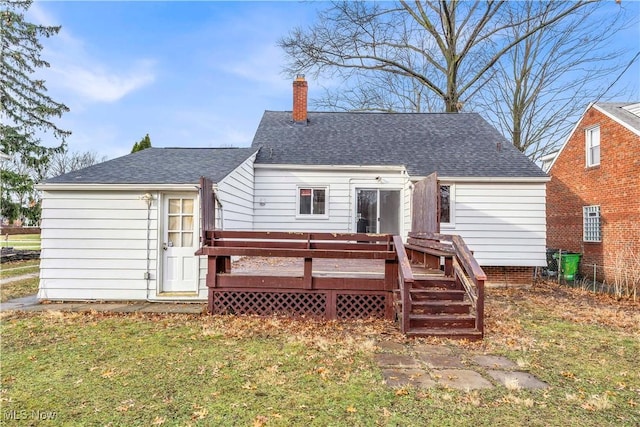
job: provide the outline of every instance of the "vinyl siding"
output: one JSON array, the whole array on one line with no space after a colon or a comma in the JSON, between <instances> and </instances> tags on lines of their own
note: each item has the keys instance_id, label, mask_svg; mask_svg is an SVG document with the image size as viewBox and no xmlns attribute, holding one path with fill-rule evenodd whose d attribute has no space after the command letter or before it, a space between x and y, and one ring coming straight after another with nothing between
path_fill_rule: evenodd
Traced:
<instances>
[{"instance_id":1,"label":"vinyl siding","mask_svg":"<svg viewBox=\"0 0 640 427\"><path fill-rule=\"evenodd\" d=\"M148 192L143 189L139 191L45 191L43 195L42 216L40 288L38 298L53 300L139 300L154 299L157 293L157 280L161 273L158 268L161 223L162 209L161 192L151 192L153 199L149 212L146 202L139 197ZM206 257L201 257L199 261L199 299L206 299L206 287L204 279L206 272ZM145 280L148 265L151 280Z\"/></svg>"},{"instance_id":2,"label":"vinyl siding","mask_svg":"<svg viewBox=\"0 0 640 427\"><path fill-rule=\"evenodd\" d=\"M218 183L218 188L217 195L222 207L217 209L216 216L216 227L227 230L251 230L253 226L254 184L254 170L253 166L255 158L255 154Z\"/></svg>"},{"instance_id":3,"label":"vinyl siding","mask_svg":"<svg viewBox=\"0 0 640 427\"><path fill-rule=\"evenodd\" d=\"M147 243L147 203L138 197L145 192L103 192L45 191L43 195L41 245L42 243L39 298L72 300L99 299L117 300L124 299L147 299L147 280L143 279L147 268L147 255L149 255L149 265L152 272L149 286L155 290L156 282L158 221L157 192L150 210L150 241Z\"/></svg>"},{"instance_id":4,"label":"vinyl siding","mask_svg":"<svg viewBox=\"0 0 640 427\"><path fill-rule=\"evenodd\" d=\"M254 229L266 231L311 231L334 232L355 232L354 221L355 188L377 189L396 189L402 191L400 208L404 208L402 228L405 233L410 225L410 213L407 209L410 198L408 189L410 184L407 175L398 171L381 170L377 171L348 171L327 169L293 170L258 168L255 172ZM314 217L297 215L297 192L299 187L326 187L328 191L327 215Z\"/></svg>"},{"instance_id":5,"label":"vinyl siding","mask_svg":"<svg viewBox=\"0 0 640 427\"><path fill-rule=\"evenodd\" d=\"M546 266L546 228L545 183L524 184L474 183L455 183L455 196L454 226L442 226L441 231L447 234L458 234L462 236L481 266Z\"/></svg>"}]
</instances>

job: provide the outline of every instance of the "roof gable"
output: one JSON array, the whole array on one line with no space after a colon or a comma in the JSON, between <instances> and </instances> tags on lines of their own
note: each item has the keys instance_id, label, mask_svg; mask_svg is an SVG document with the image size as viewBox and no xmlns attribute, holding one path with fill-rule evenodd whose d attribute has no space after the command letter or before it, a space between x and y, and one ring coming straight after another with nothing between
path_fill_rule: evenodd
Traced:
<instances>
[{"instance_id":1,"label":"roof gable","mask_svg":"<svg viewBox=\"0 0 640 427\"><path fill-rule=\"evenodd\" d=\"M193 184L198 184L200 176L205 176L214 182L218 182L255 153L257 149L249 148L149 148L47 180L45 184Z\"/></svg>"},{"instance_id":2,"label":"roof gable","mask_svg":"<svg viewBox=\"0 0 640 427\"><path fill-rule=\"evenodd\" d=\"M388 165L405 166L411 176L426 176L434 172L444 177L545 177L544 172L519 151L477 113L358 113L336 112L309 112L307 124L293 123L290 112L265 111L255 135L252 146L260 149L255 164L332 165Z\"/></svg>"},{"instance_id":3,"label":"roof gable","mask_svg":"<svg viewBox=\"0 0 640 427\"><path fill-rule=\"evenodd\" d=\"M640 117L637 112L640 111L640 103L633 103L629 102L627 103L598 103L594 104L594 108L595 108L615 121L640 136Z\"/></svg>"},{"instance_id":4,"label":"roof gable","mask_svg":"<svg viewBox=\"0 0 640 427\"><path fill-rule=\"evenodd\" d=\"M640 116L637 116L633 111L640 103L628 102L626 103L593 103L588 106L582 114L571 131L568 135L549 166L549 171L554 166L556 162L561 156L567 145L584 119L587 113L593 108L600 112L619 124L640 136Z\"/></svg>"}]
</instances>

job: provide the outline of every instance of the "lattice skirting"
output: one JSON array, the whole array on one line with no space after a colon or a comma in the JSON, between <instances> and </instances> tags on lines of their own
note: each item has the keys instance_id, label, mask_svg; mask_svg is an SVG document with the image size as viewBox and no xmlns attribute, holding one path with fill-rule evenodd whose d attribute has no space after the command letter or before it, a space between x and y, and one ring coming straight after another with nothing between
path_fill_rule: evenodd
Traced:
<instances>
[{"instance_id":1,"label":"lattice skirting","mask_svg":"<svg viewBox=\"0 0 640 427\"><path fill-rule=\"evenodd\" d=\"M390 292L371 291L367 292L349 291L290 291L232 290L210 289L213 299L212 314L247 314L265 316L276 314L286 315L295 317L299 316L316 317L331 319L378 318L390 318L392 314L392 296Z\"/></svg>"}]
</instances>

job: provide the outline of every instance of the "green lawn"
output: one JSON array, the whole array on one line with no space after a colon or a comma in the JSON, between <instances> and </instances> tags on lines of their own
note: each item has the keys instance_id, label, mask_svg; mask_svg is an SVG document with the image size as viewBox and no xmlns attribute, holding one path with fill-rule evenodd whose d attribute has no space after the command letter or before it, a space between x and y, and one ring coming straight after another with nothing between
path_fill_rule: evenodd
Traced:
<instances>
[{"instance_id":1,"label":"green lawn","mask_svg":"<svg viewBox=\"0 0 640 427\"><path fill-rule=\"evenodd\" d=\"M55 413L55 425L66 425L337 426L634 426L640 424L640 307L547 285L530 290L489 290L487 301L487 338L480 343L445 342L459 352L504 354L550 385L550 389L533 391L499 387L489 390L464 392L441 388L427 390L391 389L383 385L381 374L373 361L376 340L405 341L389 323L377 321L316 323L275 318L268 319L179 315L22 313L4 314L0 326L2 334L2 414L6 425L11 425L11 416L22 413L32 423L35 416L50 417Z\"/></svg>"},{"instance_id":2,"label":"green lawn","mask_svg":"<svg viewBox=\"0 0 640 427\"><path fill-rule=\"evenodd\" d=\"M0 247L13 247L16 249L35 250L39 250L41 247L40 234L27 234L23 235L16 235L0 236Z\"/></svg>"}]
</instances>

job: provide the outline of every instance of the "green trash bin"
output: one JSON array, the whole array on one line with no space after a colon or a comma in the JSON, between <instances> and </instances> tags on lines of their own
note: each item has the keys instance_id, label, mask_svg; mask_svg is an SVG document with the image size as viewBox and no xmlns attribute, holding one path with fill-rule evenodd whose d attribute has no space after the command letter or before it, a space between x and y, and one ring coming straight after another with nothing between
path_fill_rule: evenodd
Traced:
<instances>
[{"instance_id":1,"label":"green trash bin","mask_svg":"<svg viewBox=\"0 0 640 427\"><path fill-rule=\"evenodd\" d=\"M577 273L581 255L580 253L564 253L564 251L561 255L561 267L564 279L571 281L575 280L576 273ZM552 257L557 260L560 254L556 253Z\"/></svg>"}]
</instances>

